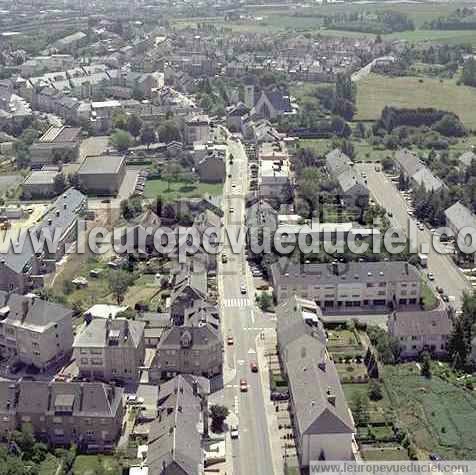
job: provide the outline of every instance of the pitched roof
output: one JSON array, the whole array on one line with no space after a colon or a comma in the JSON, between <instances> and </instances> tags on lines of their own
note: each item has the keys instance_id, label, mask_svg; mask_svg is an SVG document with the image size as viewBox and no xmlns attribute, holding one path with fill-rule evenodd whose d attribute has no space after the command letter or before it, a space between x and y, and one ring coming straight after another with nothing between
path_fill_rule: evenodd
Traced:
<instances>
[{"instance_id":1,"label":"pitched roof","mask_svg":"<svg viewBox=\"0 0 476 475\"><path fill-rule=\"evenodd\" d=\"M388 326L390 334L395 337L412 336L432 336L449 335L452 328L452 322L448 314L445 310L436 310L432 311L422 311L400 312L395 312L391 315L389 315Z\"/></svg>"},{"instance_id":2,"label":"pitched roof","mask_svg":"<svg viewBox=\"0 0 476 475\"><path fill-rule=\"evenodd\" d=\"M437 191L440 189L445 187L445 185L441 179L437 177L425 166L425 167L419 169L412 177L415 182L424 187L426 191Z\"/></svg>"},{"instance_id":3,"label":"pitched roof","mask_svg":"<svg viewBox=\"0 0 476 475\"><path fill-rule=\"evenodd\" d=\"M60 304L50 302L43 300L36 296L13 294L4 291L0 291L0 311L7 313L7 317L3 321L16 326L27 327L31 329L40 330L51 326L64 319L71 319L72 314L72 310Z\"/></svg>"},{"instance_id":4,"label":"pitched roof","mask_svg":"<svg viewBox=\"0 0 476 475\"><path fill-rule=\"evenodd\" d=\"M418 158L414 153L406 149L396 151L395 159L408 176L412 177L417 171L424 167L424 165Z\"/></svg>"},{"instance_id":5,"label":"pitched roof","mask_svg":"<svg viewBox=\"0 0 476 475\"><path fill-rule=\"evenodd\" d=\"M151 424L149 435L149 444L147 460L147 464L153 473L164 473L166 469L172 465L177 465L184 474L193 475L201 473L202 456L201 437L198 428L201 408L199 399L194 394L191 386L182 376L178 376L166 384L169 394L165 402L161 398L159 389L159 400L162 400L160 416Z\"/></svg>"},{"instance_id":6,"label":"pitched roof","mask_svg":"<svg viewBox=\"0 0 476 475\"><path fill-rule=\"evenodd\" d=\"M447 221L459 231L460 230L465 227L471 227L472 229L476 229L476 216L468 208L458 201L444 211Z\"/></svg>"},{"instance_id":7,"label":"pitched roof","mask_svg":"<svg viewBox=\"0 0 476 475\"><path fill-rule=\"evenodd\" d=\"M73 346L78 348L83 347L106 347L110 345L110 338L113 333L116 337L114 341L118 341L115 347L131 348L138 348L142 341L144 336L145 323L143 322L119 318L114 320L104 319L94 319L84 327L83 331L77 335Z\"/></svg>"}]
</instances>

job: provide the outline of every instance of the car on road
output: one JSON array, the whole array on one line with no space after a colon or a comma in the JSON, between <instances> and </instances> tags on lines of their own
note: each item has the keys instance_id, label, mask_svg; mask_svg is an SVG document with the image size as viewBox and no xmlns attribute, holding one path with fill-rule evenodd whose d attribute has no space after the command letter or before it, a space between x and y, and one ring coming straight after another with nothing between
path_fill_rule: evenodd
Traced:
<instances>
[{"instance_id":1,"label":"car on road","mask_svg":"<svg viewBox=\"0 0 476 475\"><path fill-rule=\"evenodd\" d=\"M256 362L251 362L250 365L251 372L257 373L258 371L258 367Z\"/></svg>"},{"instance_id":2,"label":"car on road","mask_svg":"<svg viewBox=\"0 0 476 475\"><path fill-rule=\"evenodd\" d=\"M408 209L407 212L408 216L413 216L413 214L414 214L412 210Z\"/></svg>"},{"instance_id":3,"label":"car on road","mask_svg":"<svg viewBox=\"0 0 476 475\"><path fill-rule=\"evenodd\" d=\"M238 425L232 425L230 429L230 435L232 439L238 439L239 437L239 430Z\"/></svg>"},{"instance_id":4,"label":"car on road","mask_svg":"<svg viewBox=\"0 0 476 475\"><path fill-rule=\"evenodd\" d=\"M233 336L228 336L227 339L227 344L230 346L234 345L234 340Z\"/></svg>"},{"instance_id":5,"label":"car on road","mask_svg":"<svg viewBox=\"0 0 476 475\"><path fill-rule=\"evenodd\" d=\"M442 287L438 286L437 285L436 289L439 294L444 294L444 289Z\"/></svg>"},{"instance_id":6,"label":"car on road","mask_svg":"<svg viewBox=\"0 0 476 475\"><path fill-rule=\"evenodd\" d=\"M228 262L228 258L226 254L222 254L221 259L222 263L226 263Z\"/></svg>"},{"instance_id":7,"label":"car on road","mask_svg":"<svg viewBox=\"0 0 476 475\"><path fill-rule=\"evenodd\" d=\"M387 214L389 217L393 217L393 215L392 211L388 211Z\"/></svg>"},{"instance_id":8,"label":"car on road","mask_svg":"<svg viewBox=\"0 0 476 475\"><path fill-rule=\"evenodd\" d=\"M434 281L435 279L434 274L432 272L428 272L428 278L430 281Z\"/></svg>"},{"instance_id":9,"label":"car on road","mask_svg":"<svg viewBox=\"0 0 476 475\"><path fill-rule=\"evenodd\" d=\"M232 176L232 175L230 172L228 175L228 178L231 178Z\"/></svg>"},{"instance_id":10,"label":"car on road","mask_svg":"<svg viewBox=\"0 0 476 475\"><path fill-rule=\"evenodd\" d=\"M242 283L240 287L240 290L241 294L245 294L247 293L247 289L244 283Z\"/></svg>"},{"instance_id":11,"label":"car on road","mask_svg":"<svg viewBox=\"0 0 476 475\"><path fill-rule=\"evenodd\" d=\"M230 214L234 213L234 209L232 206L230 209L229 207L229 212Z\"/></svg>"},{"instance_id":12,"label":"car on road","mask_svg":"<svg viewBox=\"0 0 476 475\"><path fill-rule=\"evenodd\" d=\"M367 177L367 175L364 171L361 176L362 176L363 179L366 179Z\"/></svg>"},{"instance_id":13,"label":"car on road","mask_svg":"<svg viewBox=\"0 0 476 475\"><path fill-rule=\"evenodd\" d=\"M277 391L273 391L270 396L271 400L275 401L279 401L288 400L289 398L289 392L285 391L283 392Z\"/></svg>"},{"instance_id":14,"label":"car on road","mask_svg":"<svg viewBox=\"0 0 476 475\"><path fill-rule=\"evenodd\" d=\"M242 392L246 392L248 391L248 387L247 380L245 378L241 378L240 381L240 391Z\"/></svg>"},{"instance_id":15,"label":"car on road","mask_svg":"<svg viewBox=\"0 0 476 475\"><path fill-rule=\"evenodd\" d=\"M231 186L232 188L236 188L236 183L232 183Z\"/></svg>"}]
</instances>

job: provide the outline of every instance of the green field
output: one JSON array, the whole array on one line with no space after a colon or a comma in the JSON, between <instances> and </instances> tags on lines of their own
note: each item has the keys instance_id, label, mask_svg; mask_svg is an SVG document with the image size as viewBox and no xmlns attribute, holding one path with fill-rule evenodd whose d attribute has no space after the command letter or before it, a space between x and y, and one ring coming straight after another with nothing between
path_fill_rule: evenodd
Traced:
<instances>
[{"instance_id":1,"label":"green field","mask_svg":"<svg viewBox=\"0 0 476 475\"><path fill-rule=\"evenodd\" d=\"M459 115L467 127L476 128L476 89L462 85L458 86L454 80L422 79L411 77L390 78L375 74L371 74L357 83L357 111L356 120L376 120L380 115L383 108L387 105L391 105L399 107L432 107L453 112Z\"/></svg>"},{"instance_id":2,"label":"green field","mask_svg":"<svg viewBox=\"0 0 476 475\"><path fill-rule=\"evenodd\" d=\"M430 379L422 377L415 363L402 365L385 367L384 377L385 385L398 420L403 427L410 432L412 439L423 455L433 452L440 454L444 459L474 459L476 455L476 396L473 391L465 390L450 383L435 375Z\"/></svg>"},{"instance_id":3,"label":"green field","mask_svg":"<svg viewBox=\"0 0 476 475\"><path fill-rule=\"evenodd\" d=\"M190 183L176 182L168 184L166 180L157 179L147 180L144 192L144 196L147 198L154 198L160 194L165 200L169 200L171 201L180 198L195 197L222 196L223 184Z\"/></svg>"},{"instance_id":4,"label":"green field","mask_svg":"<svg viewBox=\"0 0 476 475\"><path fill-rule=\"evenodd\" d=\"M117 458L110 456L96 455L79 455L76 459L73 468L73 475L94 475L98 473L115 475L121 473Z\"/></svg>"}]
</instances>

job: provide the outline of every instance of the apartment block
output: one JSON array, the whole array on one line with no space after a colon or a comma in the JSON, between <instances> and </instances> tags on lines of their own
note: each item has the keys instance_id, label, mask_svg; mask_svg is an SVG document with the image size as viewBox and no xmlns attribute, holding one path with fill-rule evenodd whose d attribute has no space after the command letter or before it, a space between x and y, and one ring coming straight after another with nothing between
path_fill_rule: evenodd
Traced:
<instances>
[{"instance_id":1,"label":"apartment block","mask_svg":"<svg viewBox=\"0 0 476 475\"><path fill-rule=\"evenodd\" d=\"M112 380L137 381L140 376L140 368L144 360L145 352L144 329L146 323L119 318L117 319L92 319L77 336L74 342L73 352L81 377L108 381Z\"/></svg>"},{"instance_id":2,"label":"apartment block","mask_svg":"<svg viewBox=\"0 0 476 475\"><path fill-rule=\"evenodd\" d=\"M34 295L23 296L0 291L0 350L2 357L13 363L17 361L30 365L42 370L70 355L73 341L72 318L73 311L59 304L45 301Z\"/></svg>"},{"instance_id":3,"label":"apartment block","mask_svg":"<svg viewBox=\"0 0 476 475\"><path fill-rule=\"evenodd\" d=\"M296 264L284 259L277 262L271 266L271 272L275 298L279 303L295 295L315 301L325 311L331 309L336 310L355 307L370 307L377 306L395 308L419 304L421 295L421 277L417 269L412 265L402 261L386 262L358 262L323 264Z\"/></svg>"}]
</instances>

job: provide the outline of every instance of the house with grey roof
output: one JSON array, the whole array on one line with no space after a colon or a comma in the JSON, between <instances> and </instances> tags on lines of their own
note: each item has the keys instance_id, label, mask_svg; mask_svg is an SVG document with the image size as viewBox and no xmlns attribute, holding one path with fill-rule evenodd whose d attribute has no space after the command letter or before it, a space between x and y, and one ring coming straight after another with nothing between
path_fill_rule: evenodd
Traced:
<instances>
[{"instance_id":1,"label":"house with grey roof","mask_svg":"<svg viewBox=\"0 0 476 475\"><path fill-rule=\"evenodd\" d=\"M463 228L476 229L476 217L474 213L468 208L460 202L458 201L444 211L445 216L446 220L446 225L457 235Z\"/></svg>"},{"instance_id":2,"label":"house with grey roof","mask_svg":"<svg viewBox=\"0 0 476 475\"><path fill-rule=\"evenodd\" d=\"M458 158L458 160L462 168L464 169L472 165L472 161L476 159L476 154L472 151L468 151L461 154Z\"/></svg>"},{"instance_id":3,"label":"house with grey roof","mask_svg":"<svg viewBox=\"0 0 476 475\"><path fill-rule=\"evenodd\" d=\"M105 195L109 196L117 194L119 190L126 173L126 162L124 156L111 156L106 155L102 156L88 156L81 165L78 171L78 178L82 188L89 194L98 195Z\"/></svg>"},{"instance_id":4,"label":"house with grey roof","mask_svg":"<svg viewBox=\"0 0 476 475\"><path fill-rule=\"evenodd\" d=\"M194 386L181 376L177 376L172 380L161 385L159 393L159 416L152 423L149 431L147 457L144 465L148 467L150 474L173 475L200 475L204 472L203 459L203 452L201 444L202 410L202 402Z\"/></svg>"},{"instance_id":5,"label":"house with grey roof","mask_svg":"<svg viewBox=\"0 0 476 475\"><path fill-rule=\"evenodd\" d=\"M203 301L197 301L187 310L182 324L175 324L164 330L157 346L157 350L149 372L150 381L157 381L169 379L179 374L191 374L208 378L221 375L223 367L223 344L220 326L220 321L218 308Z\"/></svg>"},{"instance_id":6,"label":"house with grey roof","mask_svg":"<svg viewBox=\"0 0 476 475\"><path fill-rule=\"evenodd\" d=\"M76 337L73 346L73 352L81 377L93 380L96 379L105 381L118 380L129 382L139 381L140 375L140 369L144 362L145 350L145 343L144 336L145 322L117 318L115 319L94 319L85 325Z\"/></svg>"},{"instance_id":7,"label":"house with grey roof","mask_svg":"<svg viewBox=\"0 0 476 475\"><path fill-rule=\"evenodd\" d=\"M296 264L287 259L282 259L271 266L271 275L275 298L279 302L285 301L294 295L314 301L325 311L341 311L352 312L355 308L368 307L396 308L414 306L420 303L421 291L421 276L417 269L412 265L405 262L396 261L382 262L358 262L323 264Z\"/></svg>"},{"instance_id":8,"label":"house with grey roof","mask_svg":"<svg viewBox=\"0 0 476 475\"><path fill-rule=\"evenodd\" d=\"M320 314L319 308L314 302L292 296L276 308L277 322L278 350L283 369L288 381L292 418L298 455L301 468L307 468L311 460L353 460L352 443L355 430L353 419L345 398L336 368L326 349L326 335L319 318Z\"/></svg>"},{"instance_id":9,"label":"house with grey roof","mask_svg":"<svg viewBox=\"0 0 476 475\"><path fill-rule=\"evenodd\" d=\"M412 184L418 186L423 186L427 192L436 191L446 187L442 180L435 176L417 156L414 152L406 149L396 151L394 161L397 171L403 174L404 177L411 181Z\"/></svg>"},{"instance_id":10,"label":"house with grey roof","mask_svg":"<svg viewBox=\"0 0 476 475\"><path fill-rule=\"evenodd\" d=\"M1 430L5 432L7 423L18 429L25 424L30 424L37 439L58 447L63 447L75 443L80 451L105 453L112 452L116 442L121 432L123 413L123 389L102 383L30 381L23 381L15 382L11 381L9 387L5 387L5 383L0 381L0 412L8 407L9 421L2 421Z\"/></svg>"},{"instance_id":11,"label":"house with grey roof","mask_svg":"<svg viewBox=\"0 0 476 475\"><path fill-rule=\"evenodd\" d=\"M45 370L50 366L70 356L72 348L73 337L72 322L72 310L61 305L43 300L33 294L27 296L0 291L0 350L2 357L11 363L18 362L33 366L41 370Z\"/></svg>"},{"instance_id":12,"label":"house with grey roof","mask_svg":"<svg viewBox=\"0 0 476 475\"><path fill-rule=\"evenodd\" d=\"M348 156L338 149L335 149L326 155L326 167L330 176L336 180L339 186L341 198L347 205L351 206L366 207L369 199L369 192L366 181L355 167L353 163Z\"/></svg>"},{"instance_id":13,"label":"house with grey roof","mask_svg":"<svg viewBox=\"0 0 476 475\"><path fill-rule=\"evenodd\" d=\"M445 358L448 354L448 342L452 329L452 321L446 310L442 309L437 309L432 311L414 311L394 312L389 315L387 323L389 335L393 337L398 341L401 352L401 358L410 359L416 358L424 351L428 351L433 357L440 358Z\"/></svg>"}]
</instances>

